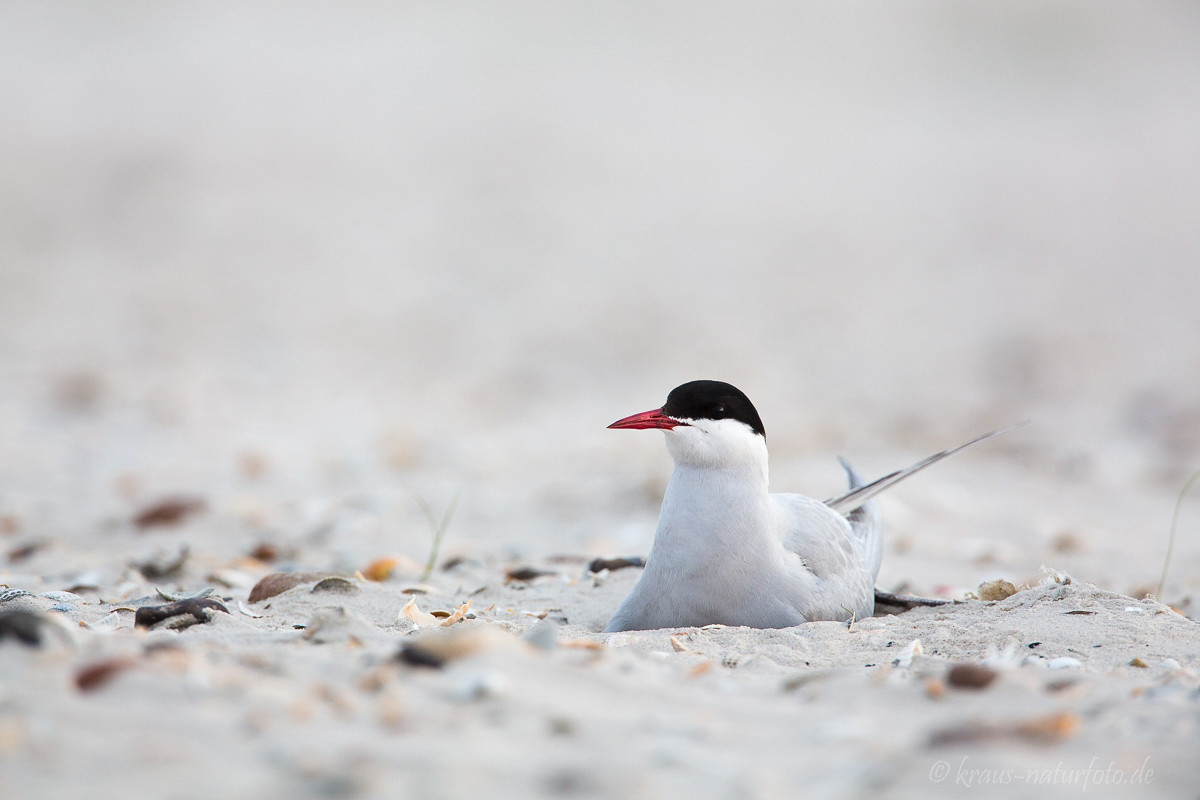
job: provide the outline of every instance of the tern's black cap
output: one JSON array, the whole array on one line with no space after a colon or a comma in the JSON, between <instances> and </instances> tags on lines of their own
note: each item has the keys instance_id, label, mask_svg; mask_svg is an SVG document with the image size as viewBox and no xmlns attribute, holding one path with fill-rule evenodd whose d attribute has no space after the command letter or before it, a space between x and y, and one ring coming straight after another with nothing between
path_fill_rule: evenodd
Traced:
<instances>
[{"instance_id":1,"label":"tern's black cap","mask_svg":"<svg viewBox=\"0 0 1200 800\"><path fill-rule=\"evenodd\" d=\"M745 423L755 432L765 437L765 429L757 411L747 396L737 388L725 382L709 380L698 380L681 385L671 391L662 410L667 416L678 419L709 420L732 419Z\"/></svg>"}]
</instances>

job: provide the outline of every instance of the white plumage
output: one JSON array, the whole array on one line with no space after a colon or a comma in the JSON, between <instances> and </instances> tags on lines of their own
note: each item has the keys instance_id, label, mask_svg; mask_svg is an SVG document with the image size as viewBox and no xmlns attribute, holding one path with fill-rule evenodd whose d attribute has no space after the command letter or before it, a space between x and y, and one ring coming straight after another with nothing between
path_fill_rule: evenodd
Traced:
<instances>
[{"instance_id":1,"label":"white plumage","mask_svg":"<svg viewBox=\"0 0 1200 800\"><path fill-rule=\"evenodd\" d=\"M609 427L663 429L675 465L664 496L659 521L643 575L606 626L608 632L715 624L777 629L817 620L841 620L871 616L874 608L874 583L882 559L882 533L878 511L871 497L902 479L963 448L997 434L991 433L865 485L844 461L851 491L825 502L798 494L771 494L768 489L768 455L761 421L746 396L729 384L699 380L675 389L662 409L628 417Z\"/></svg>"}]
</instances>

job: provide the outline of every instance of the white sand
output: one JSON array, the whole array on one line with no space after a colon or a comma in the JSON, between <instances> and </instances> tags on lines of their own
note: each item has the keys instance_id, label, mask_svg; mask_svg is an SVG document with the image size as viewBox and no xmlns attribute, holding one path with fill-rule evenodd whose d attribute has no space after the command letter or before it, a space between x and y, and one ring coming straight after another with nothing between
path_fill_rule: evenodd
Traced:
<instances>
[{"instance_id":1,"label":"white sand","mask_svg":"<svg viewBox=\"0 0 1200 800\"><path fill-rule=\"evenodd\" d=\"M42 648L0 641L0 796L199 797L862 796L1189 796L1197 785L1199 502L1184 510L1162 605L1140 597L1158 582L1175 495L1200 461L1200 164L1195 143L1200 110L1199 17L1186 8L1028 2L975 11L938 5L740 8L724 14L686 6L301 8L4 5L0 22L0 584L34 593L4 602L50 615ZM880 588L959 598L994 577L1028 588L1009 599L781 631L714 629L598 635L637 570L587 577L591 557L645 554L670 465L659 437L603 430L613 419L657 405L675 384L701 376L735 382L755 400L767 426L774 489L828 496L840 490L836 454L877 475L986 430L1030 417L1034 424L920 475L883 499L887 544ZM430 546L419 494L437 515L462 491L442 552L419 609L452 611L470 599L473 617L446 629L469 652L436 669L399 665L394 654L424 632L401 614ZM157 588L189 594L212 586L231 612L181 631L134 629L131 608ZM383 556L401 559L391 578L340 595L303 586L250 605L250 587L270 570L352 575ZM133 515L172 493L204 498L208 509L174 526L137 530ZM949 664L985 660L1001 675L981 691L944 686ZM190 553L180 573L149 581L129 564L168 559L185 543ZM81 670L106 661L125 666L87 692L75 686ZM524 565L556 573L506 585L504 571ZM248 557L263 542L278 552L270 563Z\"/></svg>"}]
</instances>

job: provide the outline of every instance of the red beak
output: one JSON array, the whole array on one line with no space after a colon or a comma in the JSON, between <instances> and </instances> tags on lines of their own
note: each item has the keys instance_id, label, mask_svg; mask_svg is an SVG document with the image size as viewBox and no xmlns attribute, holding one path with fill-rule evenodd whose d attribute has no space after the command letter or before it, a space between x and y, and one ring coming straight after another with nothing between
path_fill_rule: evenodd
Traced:
<instances>
[{"instance_id":1,"label":"red beak","mask_svg":"<svg viewBox=\"0 0 1200 800\"><path fill-rule=\"evenodd\" d=\"M688 424L663 414L662 409L657 409L635 414L617 421L607 427L611 429L664 429L669 430L675 427Z\"/></svg>"}]
</instances>

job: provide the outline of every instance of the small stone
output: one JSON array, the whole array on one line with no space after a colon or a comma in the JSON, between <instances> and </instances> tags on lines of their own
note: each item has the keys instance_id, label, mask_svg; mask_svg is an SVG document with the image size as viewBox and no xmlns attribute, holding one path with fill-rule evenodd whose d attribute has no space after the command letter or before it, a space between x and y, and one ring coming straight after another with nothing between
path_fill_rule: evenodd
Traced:
<instances>
[{"instance_id":1,"label":"small stone","mask_svg":"<svg viewBox=\"0 0 1200 800\"><path fill-rule=\"evenodd\" d=\"M10 638L30 647L36 647L42 643L42 630L43 620L41 616L30 611L19 609L0 611L0 642Z\"/></svg>"},{"instance_id":2,"label":"small stone","mask_svg":"<svg viewBox=\"0 0 1200 800\"><path fill-rule=\"evenodd\" d=\"M978 664L970 663L953 665L947 672L946 681L952 687L968 689L983 689L990 685L998 677L998 673L994 670Z\"/></svg>"},{"instance_id":3,"label":"small stone","mask_svg":"<svg viewBox=\"0 0 1200 800\"><path fill-rule=\"evenodd\" d=\"M204 597L192 597L174 602L155 606L143 606L135 611L135 627L150 627L161 622L166 622L171 627L181 627L178 621L172 625L168 621L178 617L188 617L192 620L183 625L207 623L212 617L212 612L230 613L224 605L215 599Z\"/></svg>"},{"instance_id":4,"label":"small stone","mask_svg":"<svg viewBox=\"0 0 1200 800\"><path fill-rule=\"evenodd\" d=\"M977 591L977 596L981 601L990 602L1002 600L1007 598L1017 593L1016 587L1009 581L1002 579L988 581L980 584Z\"/></svg>"},{"instance_id":5,"label":"small stone","mask_svg":"<svg viewBox=\"0 0 1200 800\"><path fill-rule=\"evenodd\" d=\"M132 658L124 657L115 657L89 664L78 671L75 676L75 684L80 691L87 692L93 691L108 683L117 675L136 665Z\"/></svg>"},{"instance_id":6,"label":"small stone","mask_svg":"<svg viewBox=\"0 0 1200 800\"><path fill-rule=\"evenodd\" d=\"M1148 667L1147 663L1140 658L1135 656L1129 663L1129 665L1135 667L1144 669Z\"/></svg>"},{"instance_id":7,"label":"small stone","mask_svg":"<svg viewBox=\"0 0 1200 800\"><path fill-rule=\"evenodd\" d=\"M140 510L133 518L133 524L138 528L144 530L148 528L159 526L169 526L179 524L187 518L205 510L207 506L206 501L200 498L179 496L163 499Z\"/></svg>"}]
</instances>

